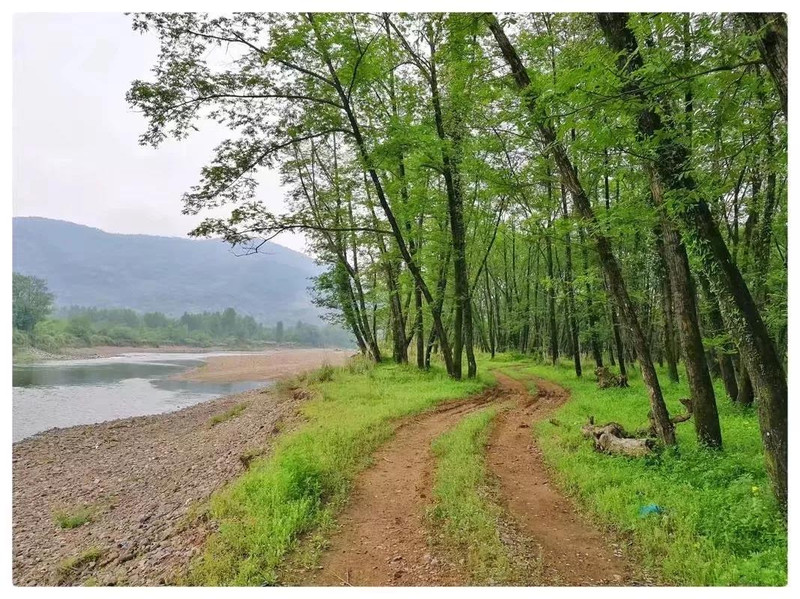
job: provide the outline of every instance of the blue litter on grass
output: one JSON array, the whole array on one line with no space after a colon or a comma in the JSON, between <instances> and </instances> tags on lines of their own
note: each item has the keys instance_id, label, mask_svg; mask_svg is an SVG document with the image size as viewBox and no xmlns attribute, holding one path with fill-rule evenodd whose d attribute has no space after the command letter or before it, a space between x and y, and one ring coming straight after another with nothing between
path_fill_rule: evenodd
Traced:
<instances>
[{"instance_id":1,"label":"blue litter on grass","mask_svg":"<svg viewBox=\"0 0 800 599\"><path fill-rule=\"evenodd\" d=\"M663 509L656 504L650 504L643 506L639 509L639 516L643 518L648 516L652 514L663 514Z\"/></svg>"}]
</instances>

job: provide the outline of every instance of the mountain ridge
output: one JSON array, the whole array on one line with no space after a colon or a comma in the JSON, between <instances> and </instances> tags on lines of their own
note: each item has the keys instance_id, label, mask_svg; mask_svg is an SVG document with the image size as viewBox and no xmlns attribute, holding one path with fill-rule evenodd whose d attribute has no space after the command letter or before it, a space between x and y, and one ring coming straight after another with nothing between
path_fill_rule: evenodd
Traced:
<instances>
[{"instance_id":1,"label":"mountain ridge","mask_svg":"<svg viewBox=\"0 0 800 599\"><path fill-rule=\"evenodd\" d=\"M228 244L220 240L199 239L143 234L110 233L96 227L42 217L13 217L13 268L15 272L44 278L56 298L56 305L63 307L74 305L129 308L144 312L159 311L176 317L185 312L214 311L232 307L265 323L302 321L318 324L319 309L313 306L307 289L313 283L310 279L322 270L309 256L269 241L258 254L236 257Z\"/></svg>"}]
</instances>

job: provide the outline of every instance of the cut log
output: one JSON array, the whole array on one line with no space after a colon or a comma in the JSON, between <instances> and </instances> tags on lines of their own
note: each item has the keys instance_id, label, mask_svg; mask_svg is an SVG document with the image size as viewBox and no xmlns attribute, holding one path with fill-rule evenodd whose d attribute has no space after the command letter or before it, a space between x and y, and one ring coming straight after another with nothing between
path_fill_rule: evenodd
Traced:
<instances>
[{"instance_id":1,"label":"cut log","mask_svg":"<svg viewBox=\"0 0 800 599\"><path fill-rule=\"evenodd\" d=\"M595 440L595 450L606 453L620 455L624 455L630 457L641 457L652 453L655 441L651 439L622 438L608 433L603 433Z\"/></svg>"},{"instance_id":2,"label":"cut log","mask_svg":"<svg viewBox=\"0 0 800 599\"><path fill-rule=\"evenodd\" d=\"M655 446L655 440L648 438L635 438L627 432L620 424L612 422L602 425L594 425L594 417L590 416L587 424L582 427L582 433L585 438L594 440L594 447L596 451L611 454L633 457L640 457L650 454Z\"/></svg>"}]
</instances>

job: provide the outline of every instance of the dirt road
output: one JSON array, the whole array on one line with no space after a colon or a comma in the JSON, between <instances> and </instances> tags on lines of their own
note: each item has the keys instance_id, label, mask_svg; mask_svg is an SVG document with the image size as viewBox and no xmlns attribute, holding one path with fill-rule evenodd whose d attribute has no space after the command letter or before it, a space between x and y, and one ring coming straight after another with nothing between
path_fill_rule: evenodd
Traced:
<instances>
[{"instance_id":1,"label":"dirt road","mask_svg":"<svg viewBox=\"0 0 800 599\"><path fill-rule=\"evenodd\" d=\"M473 399L408 421L376 456L375 465L361 476L349 504L340 518L340 530L333 537L319 569L308 574L304 584L369 586L382 585L418 586L470 584L469 574L444 560L433 557L423 519L426 507L430 505L435 464L431 451L431 440L457 424L460 419L480 406L492 403L506 407L497 417L487 451L487 463L500 488L500 503L506 510L511 524L527 543L540 548L541 562L535 583L542 585L619 585L631 582L631 566L615 550L612 541L580 516L575 505L555 487L531 434L530 426L567 400L567 393L555 384L537 380L538 394L530 396L524 384L498 372L498 387Z\"/></svg>"}]
</instances>

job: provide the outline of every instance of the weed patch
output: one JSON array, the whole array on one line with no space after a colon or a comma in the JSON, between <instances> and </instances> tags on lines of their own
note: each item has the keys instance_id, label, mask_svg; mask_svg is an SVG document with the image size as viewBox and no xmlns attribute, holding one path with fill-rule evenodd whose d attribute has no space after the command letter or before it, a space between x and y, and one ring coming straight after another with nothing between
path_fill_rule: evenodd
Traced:
<instances>
[{"instance_id":1,"label":"weed patch","mask_svg":"<svg viewBox=\"0 0 800 599\"><path fill-rule=\"evenodd\" d=\"M104 552L100 547L91 547L80 554L64 560L58 565L57 572L61 582L67 581L80 572L86 567L98 561L102 556Z\"/></svg>"},{"instance_id":2,"label":"weed patch","mask_svg":"<svg viewBox=\"0 0 800 599\"><path fill-rule=\"evenodd\" d=\"M209 419L208 424L209 429L223 422L233 419L244 411L248 406L248 402L242 402L235 405L223 413L215 415Z\"/></svg>"},{"instance_id":3,"label":"weed patch","mask_svg":"<svg viewBox=\"0 0 800 599\"><path fill-rule=\"evenodd\" d=\"M94 510L89 506L83 506L71 510L63 509L53 511L53 519L60 528L65 529L74 529L92 521L94 514Z\"/></svg>"}]
</instances>

